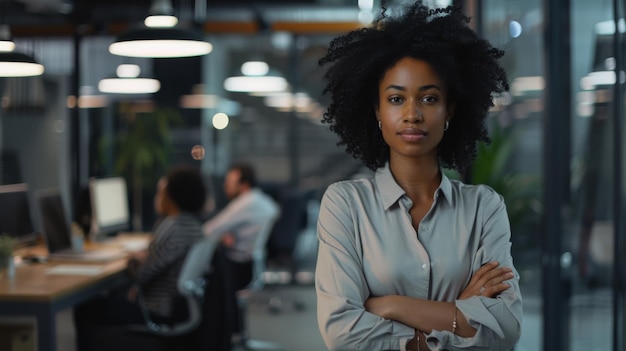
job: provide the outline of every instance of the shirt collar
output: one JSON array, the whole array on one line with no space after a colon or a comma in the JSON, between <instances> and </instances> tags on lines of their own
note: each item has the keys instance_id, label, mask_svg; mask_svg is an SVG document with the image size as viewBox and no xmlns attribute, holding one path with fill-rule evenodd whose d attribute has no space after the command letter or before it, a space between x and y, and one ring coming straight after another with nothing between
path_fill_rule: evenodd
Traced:
<instances>
[{"instance_id":1,"label":"shirt collar","mask_svg":"<svg viewBox=\"0 0 626 351\"><path fill-rule=\"evenodd\" d=\"M394 204L406 193L396 182L389 168L389 163L386 163L384 166L377 169L374 177L381 196L383 205L385 209L389 209ZM441 171L442 176L442 180L436 192L436 193L442 193L445 199L450 203L452 200L452 187L450 181L443 171Z\"/></svg>"},{"instance_id":2,"label":"shirt collar","mask_svg":"<svg viewBox=\"0 0 626 351\"><path fill-rule=\"evenodd\" d=\"M437 191L443 194L445 200L447 200L449 204L452 204L452 187L451 182L443 170L441 170L442 178L442 180L440 185Z\"/></svg>"}]
</instances>

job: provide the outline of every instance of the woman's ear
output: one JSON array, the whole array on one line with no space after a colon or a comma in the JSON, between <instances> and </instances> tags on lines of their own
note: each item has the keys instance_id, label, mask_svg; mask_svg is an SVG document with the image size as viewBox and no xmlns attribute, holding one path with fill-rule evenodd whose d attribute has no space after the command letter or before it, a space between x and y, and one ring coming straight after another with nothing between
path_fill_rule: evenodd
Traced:
<instances>
[{"instance_id":1,"label":"woman's ear","mask_svg":"<svg viewBox=\"0 0 626 351\"><path fill-rule=\"evenodd\" d=\"M455 111L455 107L457 107L453 104L450 104L447 109L446 119L449 123L454 117Z\"/></svg>"}]
</instances>

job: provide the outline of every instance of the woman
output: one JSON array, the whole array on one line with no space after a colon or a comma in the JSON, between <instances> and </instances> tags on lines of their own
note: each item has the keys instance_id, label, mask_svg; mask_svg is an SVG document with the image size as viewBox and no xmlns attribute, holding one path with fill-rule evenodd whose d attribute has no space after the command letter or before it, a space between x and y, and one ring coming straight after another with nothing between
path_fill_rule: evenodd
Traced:
<instances>
[{"instance_id":1,"label":"woman","mask_svg":"<svg viewBox=\"0 0 626 351\"><path fill-rule=\"evenodd\" d=\"M206 189L200 171L194 166L179 165L169 171L166 177L160 179L157 184L157 192L155 196L155 210L162 218L156 227L153 240L148 248L146 256L140 255L133 257L129 260L129 270L134 279L134 284L128 294L129 300L134 301L137 293L141 292L147 308L157 318L168 320L183 319L187 316L177 316L181 311L175 310L175 302L179 295L177 286L179 273L189 248L196 242L203 237L199 218L204 207L206 196Z\"/></svg>"},{"instance_id":2,"label":"woman","mask_svg":"<svg viewBox=\"0 0 626 351\"><path fill-rule=\"evenodd\" d=\"M325 90L332 98L324 118L349 153L376 172L372 177L335 183L327 189L322 200L318 224L319 248L316 273L319 327L328 349L336 350L511 350L520 336L522 308L517 274L510 253L510 227L503 198L488 186L468 185L447 178L441 168L454 168L462 172L475 156L477 141L489 141L484 122L494 94L509 89L505 73L497 61L504 53L479 38L467 25L468 20L457 7L432 11L416 2L394 18L387 16L385 8L373 27L354 31L334 39L320 64L331 64L325 76L329 83Z\"/></svg>"}]
</instances>

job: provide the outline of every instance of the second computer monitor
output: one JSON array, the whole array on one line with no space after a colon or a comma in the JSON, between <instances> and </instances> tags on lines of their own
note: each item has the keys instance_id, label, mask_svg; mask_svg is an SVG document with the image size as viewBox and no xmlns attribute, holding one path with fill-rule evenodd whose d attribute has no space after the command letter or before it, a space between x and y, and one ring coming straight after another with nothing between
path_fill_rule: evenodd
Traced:
<instances>
[{"instance_id":1,"label":"second computer monitor","mask_svg":"<svg viewBox=\"0 0 626 351\"><path fill-rule=\"evenodd\" d=\"M95 178L90 180L89 187L91 205L92 227L92 235L112 235L120 231L128 230L130 226L130 215L128 201L127 185L124 177L110 177L108 178Z\"/></svg>"}]
</instances>

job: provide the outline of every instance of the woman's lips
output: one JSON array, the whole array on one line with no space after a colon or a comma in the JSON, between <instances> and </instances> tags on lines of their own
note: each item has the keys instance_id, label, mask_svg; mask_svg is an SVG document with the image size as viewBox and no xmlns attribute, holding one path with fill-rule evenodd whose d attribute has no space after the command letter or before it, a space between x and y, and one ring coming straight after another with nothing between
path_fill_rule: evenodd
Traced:
<instances>
[{"instance_id":1,"label":"woman's lips","mask_svg":"<svg viewBox=\"0 0 626 351\"><path fill-rule=\"evenodd\" d=\"M403 140L411 142L418 141L424 138L428 133L425 131L421 129L413 128L408 128L399 132L398 134Z\"/></svg>"}]
</instances>

